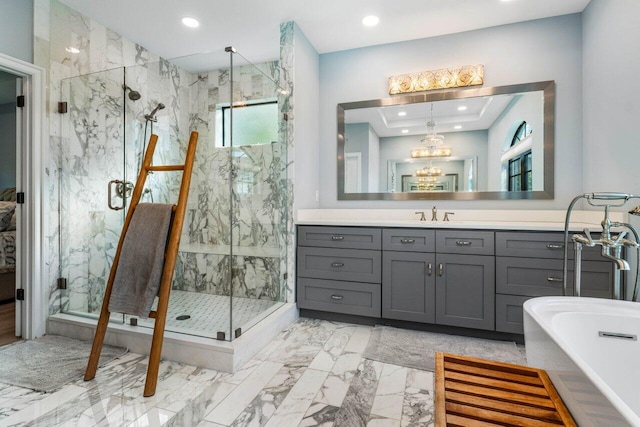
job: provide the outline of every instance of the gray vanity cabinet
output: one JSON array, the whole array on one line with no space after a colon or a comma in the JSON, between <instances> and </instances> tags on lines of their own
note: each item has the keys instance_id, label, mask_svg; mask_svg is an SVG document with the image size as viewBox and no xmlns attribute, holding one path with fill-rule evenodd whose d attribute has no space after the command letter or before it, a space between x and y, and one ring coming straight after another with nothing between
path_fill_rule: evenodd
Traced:
<instances>
[{"instance_id":1,"label":"gray vanity cabinet","mask_svg":"<svg viewBox=\"0 0 640 427\"><path fill-rule=\"evenodd\" d=\"M438 253L436 257L436 323L438 324L488 330L494 330L495 269L493 256L449 254L442 254Z\"/></svg>"},{"instance_id":2,"label":"gray vanity cabinet","mask_svg":"<svg viewBox=\"0 0 640 427\"><path fill-rule=\"evenodd\" d=\"M299 226L298 231L297 268L297 303L300 308L380 318L381 316L381 230L377 228L305 226Z\"/></svg>"},{"instance_id":3,"label":"gray vanity cabinet","mask_svg":"<svg viewBox=\"0 0 640 427\"><path fill-rule=\"evenodd\" d=\"M382 313L384 318L490 330L494 329L495 268L494 263L494 232L462 230L436 230L384 229L382 237L383 247Z\"/></svg>"},{"instance_id":4,"label":"gray vanity cabinet","mask_svg":"<svg viewBox=\"0 0 640 427\"><path fill-rule=\"evenodd\" d=\"M522 306L526 300L534 297L563 295L563 273L564 235L560 232L505 232L497 231L496 239L496 331L523 334L523 325ZM583 253L581 286L582 296L604 298L611 298L613 294L612 284L613 264L601 257L597 248L584 248ZM570 242L568 282L569 290L573 292L573 246Z\"/></svg>"},{"instance_id":5,"label":"gray vanity cabinet","mask_svg":"<svg viewBox=\"0 0 640 427\"><path fill-rule=\"evenodd\" d=\"M428 253L385 251L383 255L382 304L382 314L384 318L427 323L435 323L435 254Z\"/></svg>"}]
</instances>

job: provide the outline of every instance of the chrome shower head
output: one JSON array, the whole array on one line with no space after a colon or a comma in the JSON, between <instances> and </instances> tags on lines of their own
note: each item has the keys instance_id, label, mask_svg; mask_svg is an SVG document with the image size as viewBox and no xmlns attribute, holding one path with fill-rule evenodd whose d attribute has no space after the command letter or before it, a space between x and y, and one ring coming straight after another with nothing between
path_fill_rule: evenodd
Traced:
<instances>
[{"instance_id":1,"label":"chrome shower head","mask_svg":"<svg viewBox=\"0 0 640 427\"><path fill-rule=\"evenodd\" d=\"M148 114L147 114L144 116L146 120L154 120L156 119L155 115L159 109L160 110L161 110L165 108L165 105L162 103L158 103L156 107Z\"/></svg>"},{"instance_id":2,"label":"chrome shower head","mask_svg":"<svg viewBox=\"0 0 640 427\"><path fill-rule=\"evenodd\" d=\"M141 94L137 91L133 90L128 86L125 84L123 84L123 88L126 93L127 89L129 91L128 96L130 100L135 101L139 100L141 98Z\"/></svg>"}]
</instances>

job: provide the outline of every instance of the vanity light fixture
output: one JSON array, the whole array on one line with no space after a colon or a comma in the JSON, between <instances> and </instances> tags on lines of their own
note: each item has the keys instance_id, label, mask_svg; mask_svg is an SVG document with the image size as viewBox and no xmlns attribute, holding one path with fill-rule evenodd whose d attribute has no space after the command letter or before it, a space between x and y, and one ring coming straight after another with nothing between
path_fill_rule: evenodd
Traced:
<instances>
[{"instance_id":1,"label":"vanity light fixture","mask_svg":"<svg viewBox=\"0 0 640 427\"><path fill-rule=\"evenodd\" d=\"M422 169L418 169L416 172L416 176L421 177L426 177L443 176L442 169L440 168L435 167L431 166L429 166Z\"/></svg>"},{"instance_id":2,"label":"vanity light fixture","mask_svg":"<svg viewBox=\"0 0 640 427\"><path fill-rule=\"evenodd\" d=\"M464 106L460 106L456 109L459 111L463 111L467 110L467 106L466 106L462 105Z\"/></svg>"},{"instance_id":3,"label":"vanity light fixture","mask_svg":"<svg viewBox=\"0 0 640 427\"><path fill-rule=\"evenodd\" d=\"M450 147L431 147L427 148L415 148L411 150L411 158L417 158L448 157L452 155L452 151Z\"/></svg>"},{"instance_id":4,"label":"vanity light fixture","mask_svg":"<svg viewBox=\"0 0 640 427\"><path fill-rule=\"evenodd\" d=\"M366 26L372 27L377 25L379 22L379 17L378 17L374 15L370 15L368 16L367 16L362 19L362 24Z\"/></svg>"},{"instance_id":5,"label":"vanity light fixture","mask_svg":"<svg viewBox=\"0 0 640 427\"><path fill-rule=\"evenodd\" d=\"M198 20L194 18L190 17L183 17L181 21L184 25L190 28L195 28L199 27L200 24Z\"/></svg>"},{"instance_id":6,"label":"vanity light fixture","mask_svg":"<svg viewBox=\"0 0 640 427\"><path fill-rule=\"evenodd\" d=\"M66 47L65 50L70 53L75 54L79 53L80 51L79 49L75 47L69 46L70 47Z\"/></svg>"}]
</instances>

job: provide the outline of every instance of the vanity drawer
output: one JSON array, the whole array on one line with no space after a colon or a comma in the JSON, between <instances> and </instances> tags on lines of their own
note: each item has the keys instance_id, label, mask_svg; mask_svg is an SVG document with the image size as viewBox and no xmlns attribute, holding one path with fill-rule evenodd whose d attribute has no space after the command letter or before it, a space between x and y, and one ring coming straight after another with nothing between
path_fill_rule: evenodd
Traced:
<instances>
[{"instance_id":1,"label":"vanity drawer","mask_svg":"<svg viewBox=\"0 0 640 427\"><path fill-rule=\"evenodd\" d=\"M302 277L360 282L381 283L381 252L377 251L304 247L299 247L297 254L297 263L298 275Z\"/></svg>"},{"instance_id":2,"label":"vanity drawer","mask_svg":"<svg viewBox=\"0 0 640 427\"><path fill-rule=\"evenodd\" d=\"M296 305L300 308L381 318L381 288L380 284L360 283L316 279L300 278L297 283L297 290L298 300Z\"/></svg>"},{"instance_id":3,"label":"vanity drawer","mask_svg":"<svg viewBox=\"0 0 640 427\"><path fill-rule=\"evenodd\" d=\"M494 231L450 230L436 230L436 253L462 254L477 255L494 255Z\"/></svg>"},{"instance_id":4,"label":"vanity drawer","mask_svg":"<svg viewBox=\"0 0 640 427\"><path fill-rule=\"evenodd\" d=\"M562 295L563 291L563 264L562 260L506 257L496 257L496 292L502 294L530 296L551 296ZM591 261L582 264L581 292L582 296L612 298L612 284L613 266L611 262ZM569 262L568 280L569 292L573 294L573 262Z\"/></svg>"},{"instance_id":5,"label":"vanity drawer","mask_svg":"<svg viewBox=\"0 0 640 427\"><path fill-rule=\"evenodd\" d=\"M524 257L558 259L562 260L564 255L564 233L542 233L520 232L496 232L496 256ZM582 254L582 259L587 260L602 261L603 257L601 256L599 247L588 248L584 246ZM569 233L569 244L568 259L574 259L574 248L571 240L573 233ZM593 238L597 238L597 234L593 232Z\"/></svg>"},{"instance_id":6,"label":"vanity drawer","mask_svg":"<svg viewBox=\"0 0 640 427\"><path fill-rule=\"evenodd\" d=\"M298 226L298 246L356 249L381 250L381 230L376 228L340 227L306 226Z\"/></svg>"},{"instance_id":7,"label":"vanity drawer","mask_svg":"<svg viewBox=\"0 0 640 427\"><path fill-rule=\"evenodd\" d=\"M524 334L523 321L523 305L527 300L533 298L528 296L522 296L504 295L496 294L496 331L501 332L520 334Z\"/></svg>"},{"instance_id":8,"label":"vanity drawer","mask_svg":"<svg viewBox=\"0 0 640 427\"><path fill-rule=\"evenodd\" d=\"M430 230L393 228L395 229L383 229L382 234L382 245L384 250L411 252L435 252L435 230Z\"/></svg>"}]
</instances>

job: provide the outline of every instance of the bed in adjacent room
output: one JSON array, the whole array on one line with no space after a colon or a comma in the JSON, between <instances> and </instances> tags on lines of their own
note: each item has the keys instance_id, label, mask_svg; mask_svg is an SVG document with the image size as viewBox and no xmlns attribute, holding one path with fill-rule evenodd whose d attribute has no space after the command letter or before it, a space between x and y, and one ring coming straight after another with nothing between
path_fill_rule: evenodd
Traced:
<instances>
[{"instance_id":1,"label":"bed in adjacent room","mask_svg":"<svg viewBox=\"0 0 640 427\"><path fill-rule=\"evenodd\" d=\"M16 209L15 188L10 189L0 190L0 302L14 299L15 295L16 238Z\"/></svg>"}]
</instances>

